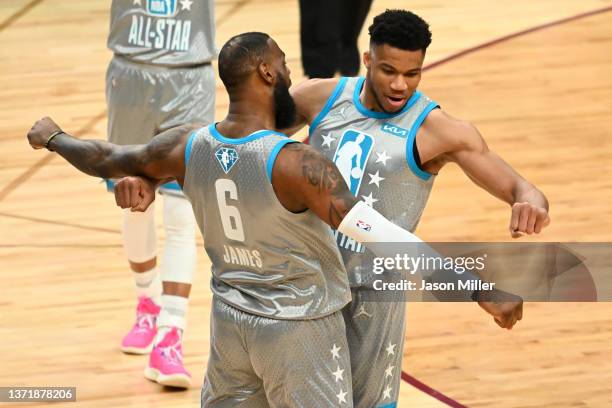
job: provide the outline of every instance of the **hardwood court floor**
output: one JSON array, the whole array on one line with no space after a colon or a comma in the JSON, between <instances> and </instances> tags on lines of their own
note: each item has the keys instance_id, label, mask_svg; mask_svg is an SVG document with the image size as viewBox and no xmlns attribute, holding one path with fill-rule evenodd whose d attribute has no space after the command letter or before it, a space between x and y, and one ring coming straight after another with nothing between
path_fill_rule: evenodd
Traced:
<instances>
[{"instance_id":1,"label":"hardwood court floor","mask_svg":"<svg viewBox=\"0 0 612 408\"><path fill-rule=\"evenodd\" d=\"M133 286L123 258L119 232L119 212L99 181L80 174L50 153L30 151L24 136L34 120L48 113L68 131L94 138L105 138L104 72L111 54L105 49L109 1L5 0L0 3L0 303L0 386L78 386L78 402L65 406L100 407L196 407L208 351L209 263L201 251L190 305L185 360L194 377L194 388L186 392L168 392L142 378L145 358L121 355L117 344L132 320ZM549 196L553 222L542 237L527 240L574 241L612 241L610 229L612 153L607 141L612 120L612 12L573 21L513 39L435 67L425 74L421 88L453 115L473 121L494 149ZM502 331L473 305L410 304L404 370L445 395L469 407L612 407L612 308L607 304L527 304L523 321L511 332ZM430 64L464 49L547 22L612 5L612 1L517 1L505 6L482 0L450 2L416 0L408 5L430 22L435 37L426 60ZM450 167L439 176L418 232L427 240L507 240L508 208L473 186L458 169ZM298 4L293 0L217 0L217 44L242 30L269 31L287 53L295 84L300 80ZM403 383L399 406L435 407L443 404ZM376 0L371 16L389 7L406 7L406 1ZM228 100L218 84L217 118L222 118ZM361 36L362 49L368 37Z\"/></svg>"}]
</instances>

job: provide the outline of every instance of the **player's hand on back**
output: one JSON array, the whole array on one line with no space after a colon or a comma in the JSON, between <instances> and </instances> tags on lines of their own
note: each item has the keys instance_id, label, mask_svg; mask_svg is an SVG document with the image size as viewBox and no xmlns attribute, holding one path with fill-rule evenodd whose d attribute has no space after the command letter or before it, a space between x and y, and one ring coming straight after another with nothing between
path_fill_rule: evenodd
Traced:
<instances>
[{"instance_id":1,"label":"player's hand on back","mask_svg":"<svg viewBox=\"0 0 612 408\"><path fill-rule=\"evenodd\" d=\"M61 128L49 117L45 117L35 122L30 130L27 135L28 141L32 148L36 149L40 149L44 148L50 136L57 132L61 132Z\"/></svg>"},{"instance_id":2,"label":"player's hand on back","mask_svg":"<svg viewBox=\"0 0 612 408\"><path fill-rule=\"evenodd\" d=\"M525 202L518 203L514 203L512 207L512 212L509 229L513 238L519 238L524 234L530 235L534 233L540 233L542 229L549 225L550 221L547 209Z\"/></svg>"},{"instance_id":3,"label":"player's hand on back","mask_svg":"<svg viewBox=\"0 0 612 408\"><path fill-rule=\"evenodd\" d=\"M139 177L125 177L117 182L114 189L115 198L118 206L125 209L128 208L133 212L144 212L155 199L155 195L156 183L147 179Z\"/></svg>"}]
</instances>

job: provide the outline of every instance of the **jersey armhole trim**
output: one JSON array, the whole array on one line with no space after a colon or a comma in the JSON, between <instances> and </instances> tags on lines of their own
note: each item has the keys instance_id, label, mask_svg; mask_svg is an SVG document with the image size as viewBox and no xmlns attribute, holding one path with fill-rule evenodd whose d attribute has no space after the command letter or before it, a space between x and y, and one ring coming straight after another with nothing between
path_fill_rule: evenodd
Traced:
<instances>
[{"instance_id":1,"label":"jersey armhole trim","mask_svg":"<svg viewBox=\"0 0 612 408\"><path fill-rule=\"evenodd\" d=\"M414 146L417 132L429 113L434 109L439 108L438 104L432 101L425 108L419 115L411 128L407 139L406 150L406 157L408 165L412 172L418 177L426 181L433 175L419 168L414 158Z\"/></svg>"},{"instance_id":2,"label":"jersey armhole trim","mask_svg":"<svg viewBox=\"0 0 612 408\"><path fill-rule=\"evenodd\" d=\"M319 124L327 115L342 92L345 86L348 79L347 77L341 77L339 81L331 95L328 99L326 103L323 108L315 118L309 127L309 137Z\"/></svg>"},{"instance_id":3,"label":"jersey armhole trim","mask_svg":"<svg viewBox=\"0 0 612 408\"><path fill-rule=\"evenodd\" d=\"M190 135L186 145L185 152L185 160L184 158L185 166L185 171L187 170L188 162L189 162L192 148L192 144L194 139L196 135L196 131L195 131L190 134Z\"/></svg>"},{"instance_id":4,"label":"jersey armhole trim","mask_svg":"<svg viewBox=\"0 0 612 408\"><path fill-rule=\"evenodd\" d=\"M266 167L266 172L268 180L271 184L272 180L272 172L275 161L278 154L283 147L288 144L293 143L299 143L298 141L291 139L287 138L282 140L281 140L275 145L270 154L267 160Z\"/></svg>"}]
</instances>

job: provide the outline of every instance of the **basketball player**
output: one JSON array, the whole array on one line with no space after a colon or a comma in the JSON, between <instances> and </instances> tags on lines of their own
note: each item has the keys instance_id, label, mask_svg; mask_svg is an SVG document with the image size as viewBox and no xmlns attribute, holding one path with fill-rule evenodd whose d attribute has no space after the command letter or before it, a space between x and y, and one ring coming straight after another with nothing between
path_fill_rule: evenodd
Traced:
<instances>
[{"instance_id":1,"label":"basketball player","mask_svg":"<svg viewBox=\"0 0 612 408\"><path fill-rule=\"evenodd\" d=\"M211 320L211 350L202 397L202 407L263 407L272 406L305 407L352 406L352 396L348 347L341 310L350 300L348 279L332 233L325 223L359 242L384 242L391 236L402 242L419 242L418 238L393 224L352 195L334 164L315 150L270 129L288 127L294 120L295 106L288 90L290 78L284 54L270 37L262 33L245 33L230 39L219 54L219 73L230 97L229 113L222 122L204 127L185 125L163 132L146 145L120 146L100 141L75 139L66 134L49 117L38 121L27 135L31 146L55 151L80 170L96 177L144 176L154 180L176 179L190 199L213 266L211 287L214 295ZM117 191L130 191L118 203L123 207L137 209L143 200L142 178L126 178L119 183ZM506 324L513 325L520 317L522 303L491 304L493 314Z\"/></svg>"},{"instance_id":2,"label":"basketball player","mask_svg":"<svg viewBox=\"0 0 612 408\"><path fill-rule=\"evenodd\" d=\"M410 231L415 230L428 198L435 177L445 164L453 161L479 186L511 205L510 228L512 237L540 232L549 222L547 200L540 191L524 179L488 147L476 128L470 123L453 118L417 89L419 83L426 50L432 39L427 23L413 13L402 10L388 10L376 17L369 28L370 46L363 59L367 70L366 77L309 80L291 89L296 104L298 123L286 133L293 133L308 123L310 145L336 163L352 193L396 224ZM361 257L356 243L337 230L336 239L348 271L352 294L352 303L343 310L347 331L351 361L355 408L394 407L399 393L405 319L405 304L384 302L375 297L383 293L371 290L373 275L363 272Z\"/></svg>"},{"instance_id":3,"label":"basketball player","mask_svg":"<svg viewBox=\"0 0 612 408\"><path fill-rule=\"evenodd\" d=\"M156 133L189 122L211 123L214 118L214 103L215 81L211 61L215 55L213 1L114 0L112 4L108 47L115 53L107 71L106 90L109 116L108 125L108 141L122 145L147 143ZM195 221L191 207L176 181L161 186L160 191L164 197L163 219L165 232L164 255L160 273L158 273L156 232L153 206L143 213L124 211L122 232L125 251L134 277L138 299L136 322L122 340L121 348L125 353L144 354L151 352L145 373L146 377L164 385L188 387L191 381L189 372L183 367L181 339L185 327L189 296L196 259L195 236ZM107 180L107 186L112 192L114 180ZM165 345L172 345L174 351L170 353Z\"/></svg>"}]
</instances>

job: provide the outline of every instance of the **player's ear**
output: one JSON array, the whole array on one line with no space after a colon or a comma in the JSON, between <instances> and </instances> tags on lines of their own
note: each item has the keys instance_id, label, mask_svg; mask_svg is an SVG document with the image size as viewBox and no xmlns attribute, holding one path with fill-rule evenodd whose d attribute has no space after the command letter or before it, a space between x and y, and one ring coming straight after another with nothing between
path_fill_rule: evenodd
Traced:
<instances>
[{"instance_id":1,"label":"player's ear","mask_svg":"<svg viewBox=\"0 0 612 408\"><path fill-rule=\"evenodd\" d=\"M261 78L266 82L271 85L275 82L274 81L275 77L272 72L271 67L268 63L264 62L263 62L259 64L258 68L258 72Z\"/></svg>"},{"instance_id":2,"label":"player's ear","mask_svg":"<svg viewBox=\"0 0 612 408\"><path fill-rule=\"evenodd\" d=\"M371 65L371 51L369 50L367 51L365 51L363 55L363 62L366 69L370 69Z\"/></svg>"}]
</instances>

